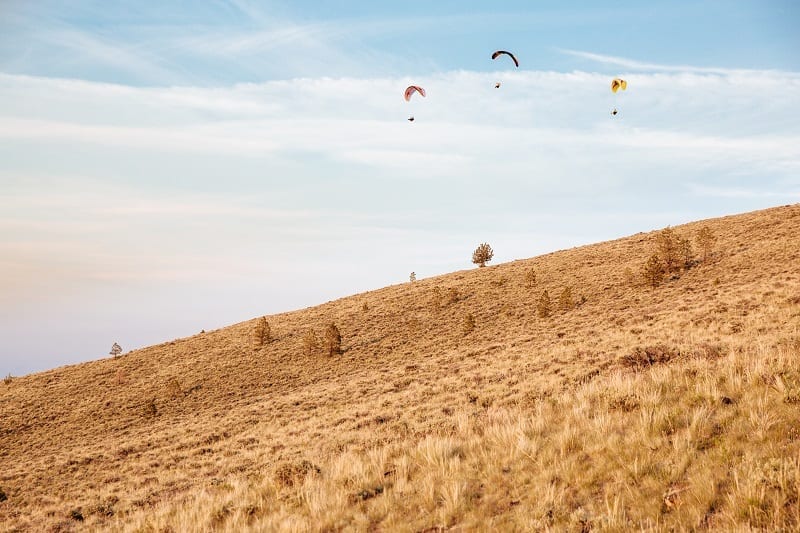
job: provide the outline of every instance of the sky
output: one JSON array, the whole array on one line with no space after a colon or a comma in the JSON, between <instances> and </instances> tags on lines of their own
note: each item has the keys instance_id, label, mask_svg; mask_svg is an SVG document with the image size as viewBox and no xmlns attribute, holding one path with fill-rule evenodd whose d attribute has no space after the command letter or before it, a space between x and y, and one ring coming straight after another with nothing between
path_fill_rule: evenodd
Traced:
<instances>
[{"instance_id":1,"label":"sky","mask_svg":"<svg viewBox=\"0 0 800 533\"><path fill-rule=\"evenodd\" d=\"M107 356L114 341L126 351L399 283L471 268L471 252L483 241L493 246L496 264L691 221L800 202L800 4L791 0L536 1L474 2L263 1L231 0L200 2L0 0L0 374L16 376ZM428 96L402 99L409 84L424 86ZM614 76L628 80L628 90L613 95L609 87ZM514 52L519 69L506 56L490 59L498 48Z\"/></svg>"}]
</instances>

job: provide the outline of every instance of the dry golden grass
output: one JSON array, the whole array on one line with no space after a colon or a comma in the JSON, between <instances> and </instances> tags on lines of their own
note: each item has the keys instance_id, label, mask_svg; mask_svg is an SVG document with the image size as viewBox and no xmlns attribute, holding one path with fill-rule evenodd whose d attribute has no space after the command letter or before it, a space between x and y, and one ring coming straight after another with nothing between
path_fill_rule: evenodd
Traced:
<instances>
[{"instance_id":1,"label":"dry golden grass","mask_svg":"<svg viewBox=\"0 0 800 533\"><path fill-rule=\"evenodd\" d=\"M675 227L676 232L693 240L703 226L717 238L706 260L654 289L635 276L655 249L655 232L391 287L268 318L272 341L253 347L258 319L103 360L16 378L0 385L0 492L0 524L4 530L226 531L441 530L799 530L800 523L800 204ZM343 354L331 356L320 347L306 351L309 330L319 339L332 322L341 330ZM555 297L549 316L540 319L536 306L543 291ZM570 288L571 306L557 301Z\"/></svg>"}]
</instances>

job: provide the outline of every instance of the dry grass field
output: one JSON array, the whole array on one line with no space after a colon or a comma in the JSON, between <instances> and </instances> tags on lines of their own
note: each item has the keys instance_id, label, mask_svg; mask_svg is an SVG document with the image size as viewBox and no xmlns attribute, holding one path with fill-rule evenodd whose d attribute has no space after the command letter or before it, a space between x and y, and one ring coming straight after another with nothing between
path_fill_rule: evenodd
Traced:
<instances>
[{"instance_id":1,"label":"dry grass field","mask_svg":"<svg viewBox=\"0 0 800 533\"><path fill-rule=\"evenodd\" d=\"M253 339L258 319L101 360L7 380L0 385L0 527L1 531L118 531L133 532L234 531L455 531L800 530L800 204L673 227L695 245L690 268L668 275L657 288L642 282L641 269L656 247L658 231L516 261L406 283L267 318L272 339L261 346ZM342 353L331 355L324 348L325 328L332 322L342 334ZM717 239L704 259L695 239L703 226ZM548 317L539 308L544 290L551 297ZM309 331L321 341L310 347Z\"/></svg>"}]
</instances>

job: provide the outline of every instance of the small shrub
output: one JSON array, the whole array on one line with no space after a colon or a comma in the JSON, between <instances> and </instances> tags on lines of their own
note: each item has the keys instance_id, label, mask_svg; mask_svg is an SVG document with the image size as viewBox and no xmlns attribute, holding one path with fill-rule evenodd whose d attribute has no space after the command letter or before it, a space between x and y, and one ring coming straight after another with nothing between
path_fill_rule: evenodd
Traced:
<instances>
[{"instance_id":1,"label":"small shrub","mask_svg":"<svg viewBox=\"0 0 800 533\"><path fill-rule=\"evenodd\" d=\"M265 317L262 316L256 323L253 334L253 340L254 348L258 349L271 342L271 329L269 324Z\"/></svg>"},{"instance_id":2,"label":"small shrub","mask_svg":"<svg viewBox=\"0 0 800 533\"><path fill-rule=\"evenodd\" d=\"M446 302L449 305L455 303L459 300L459 294L458 290L454 287L450 287L447 291L447 295Z\"/></svg>"},{"instance_id":3,"label":"small shrub","mask_svg":"<svg viewBox=\"0 0 800 533\"><path fill-rule=\"evenodd\" d=\"M491 282L492 286L497 287L502 287L506 285L508 281L508 277L504 276L503 276L498 279L492 280Z\"/></svg>"},{"instance_id":4,"label":"small shrub","mask_svg":"<svg viewBox=\"0 0 800 533\"><path fill-rule=\"evenodd\" d=\"M685 269L691 268L695 262L691 244L689 240L681 236L677 237L677 244L680 266Z\"/></svg>"},{"instance_id":5,"label":"small shrub","mask_svg":"<svg viewBox=\"0 0 800 533\"><path fill-rule=\"evenodd\" d=\"M175 378L171 378L168 382L166 387L168 396L172 398L177 398L183 395L183 391L178 380Z\"/></svg>"},{"instance_id":6,"label":"small shrub","mask_svg":"<svg viewBox=\"0 0 800 533\"><path fill-rule=\"evenodd\" d=\"M657 254L667 272L672 272L679 269L680 263L680 256L679 237L672 228L668 227L659 232L656 238L656 242Z\"/></svg>"},{"instance_id":7,"label":"small shrub","mask_svg":"<svg viewBox=\"0 0 800 533\"><path fill-rule=\"evenodd\" d=\"M493 257L493 251L488 243L481 243L476 249L473 253L472 258L472 262L480 267L485 267L487 262L491 261Z\"/></svg>"},{"instance_id":8,"label":"small shrub","mask_svg":"<svg viewBox=\"0 0 800 533\"><path fill-rule=\"evenodd\" d=\"M431 293L430 302L430 306L433 311L437 310L441 308L443 298L442 291L440 287L435 287Z\"/></svg>"},{"instance_id":9,"label":"small shrub","mask_svg":"<svg viewBox=\"0 0 800 533\"><path fill-rule=\"evenodd\" d=\"M232 513L233 509L230 503L226 503L221 506L213 510L211 514L211 521L215 528L220 528L225 522Z\"/></svg>"},{"instance_id":10,"label":"small shrub","mask_svg":"<svg viewBox=\"0 0 800 533\"><path fill-rule=\"evenodd\" d=\"M476 323L474 317L472 313L468 313L464 318L462 326L463 335L467 335L474 331Z\"/></svg>"},{"instance_id":11,"label":"small shrub","mask_svg":"<svg viewBox=\"0 0 800 533\"><path fill-rule=\"evenodd\" d=\"M122 348L121 347L118 343L114 342L109 353L111 355L114 357L118 357L122 352Z\"/></svg>"},{"instance_id":12,"label":"small shrub","mask_svg":"<svg viewBox=\"0 0 800 533\"><path fill-rule=\"evenodd\" d=\"M275 481L280 485L284 487L291 487L299 483L309 474L321 474L321 468L307 460L303 460L296 463L285 463L278 467L275 474Z\"/></svg>"},{"instance_id":13,"label":"small shrub","mask_svg":"<svg viewBox=\"0 0 800 533\"><path fill-rule=\"evenodd\" d=\"M115 496L110 496L96 505L93 510L96 514L107 517L112 517L115 513L114 505L119 502L119 498Z\"/></svg>"},{"instance_id":14,"label":"small shrub","mask_svg":"<svg viewBox=\"0 0 800 533\"><path fill-rule=\"evenodd\" d=\"M661 260L657 254L652 254L644 265L642 271L642 278L646 284L652 287L657 287L663 281L665 274L665 269Z\"/></svg>"},{"instance_id":15,"label":"small shrub","mask_svg":"<svg viewBox=\"0 0 800 533\"><path fill-rule=\"evenodd\" d=\"M535 270L532 267L525 272L525 286L528 288L533 288L537 282L537 278Z\"/></svg>"},{"instance_id":16,"label":"small shrub","mask_svg":"<svg viewBox=\"0 0 800 533\"><path fill-rule=\"evenodd\" d=\"M309 329L307 330L302 339L303 348L305 355L313 355L319 348L319 341L314 331Z\"/></svg>"},{"instance_id":17,"label":"small shrub","mask_svg":"<svg viewBox=\"0 0 800 533\"><path fill-rule=\"evenodd\" d=\"M714 245L716 241L716 237L710 229L706 225L700 229L696 236L695 242L700 249L702 254L702 261L705 263L712 253Z\"/></svg>"},{"instance_id":18,"label":"small shrub","mask_svg":"<svg viewBox=\"0 0 800 533\"><path fill-rule=\"evenodd\" d=\"M562 291L559 296L559 306L562 310L566 311L572 309L575 305L572 294L572 290L570 286L566 286Z\"/></svg>"},{"instance_id":19,"label":"small shrub","mask_svg":"<svg viewBox=\"0 0 800 533\"><path fill-rule=\"evenodd\" d=\"M82 510L79 506L78 508L75 508L70 511L70 518L75 521L82 522L84 521L84 518Z\"/></svg>"},{"instance_id":20,"label":"small shrub","mask_svg":"<svg viewBox=\"0 0 800 533\"><path fill-rule=\"evenodd\" d=\"M638 408L640 404L638 400L634 395L627 394L613 399L609 402L609 409L614 410L619 410L625 412L629 412L633 411Z\"/></svg>"},{"instance_id":21,"label":"small shrub","mask_svg":"<svg viewBox=\"0 0 800 533\"><path fill-rule=\"evenodd\" d=\"M369 306L367 302L365 301L364 301L361 308L363 313L367 313L369 310Z\"/></svg>"},{"instance_id":22,"label":"small shrub","mask_svg":"<svg viewBox=\"0 0 800 533\"><path fill-rule=\"evenodd\" d=\"M679 350L667 346L663 344L646 347L635 347L630 354L623 356L621 361L623 366L639 369L645 368L656 364L665 363L677 358L681 355Z\"/></svg>"},{"instance_id":23,"label":"small shrub","mask_svg":"<svg viewBox=\"0 0 800 533\"><path fill-rule=\"evenodd\" d=\"M341 344L341 335L337 326L333 323L330 323L326 329L325 334L325 349L329 356L337 355L342 353Z\"/></svg>"},{"instance_id":24,"label":"small shrub","mask_svg":"<svg viewBox=\"0 0 800 533\"><path fill-rule=\"evenodd\" d=\"M537 305L537 315L541 318L545 318L549 316L551 312L551 301L547 290L544 290L540 296Z\"/></svg>"},{"instance_id":25,"label":"small shrub","mask_svg":"<svg viewBox=\"0 0 800 533\"><path fill-rule=\"evenodd\" d=\"M14 378L10 373L9 374L8 373L4 379L3 377L3 381L5 385L9 385L13 382Z\"/></svg>"},{"instance_id":26,"label":"small shrub","mask_svg":"<svg viewBox=\"0 0 800 533\"><path fill-rule=\"evenodd\" d=\"M361 501L365 501L375 497L384 493L384 487L381 485L377 485L377 486L364 489L354 494L349 497L349 501L353 504Z\"/></svg>"},{"instance_id":27,"label":"small shrub","mask_svg":"<svg viewBox=\"0 0 800 533\"><path fill-rule=\"evenodd\" d=\"M409 281L413 283L414 282L416 281L416 276L415 272L412 271L409 276Z\"/></svg>"}]
</instances>

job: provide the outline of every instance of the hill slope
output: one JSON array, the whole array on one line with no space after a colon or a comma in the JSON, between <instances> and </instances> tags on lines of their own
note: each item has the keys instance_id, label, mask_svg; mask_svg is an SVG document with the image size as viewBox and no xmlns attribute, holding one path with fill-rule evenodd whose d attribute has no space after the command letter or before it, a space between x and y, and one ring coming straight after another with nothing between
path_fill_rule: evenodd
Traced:
<instances>
[{"instance_id":1,"label":"hill slope","mask_svg":"<svg viewBox=\"0 0 800 533\"><path fill-rule=\"evenodd\" d=\"M425 531L449 528L560 529L799 528L800 519L800 204L679 226L673 230L693 241L703 226L717 238L709 258L695 250L691 267L671 275L655 289L641 282L638 274L656 246L658 231L490 267L459 272L345 298L307 309L267 317L274 340L258 348L252 340L257 319L107 359L17 378L0 385L0 491L0 526L5 530L82 529L181 531L188 528L329 530L370 528ZM330 356L321 349L306 351L308 330L320 337L331 321L341 330L343 354ZM551 298L551 315L542 318L538 308L544 290ZM565 287L571 287L573 305L558 305Z\"/></svg>"}]
</instances>

